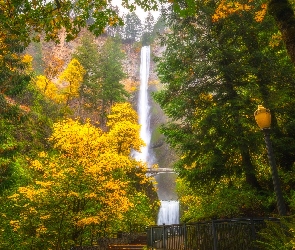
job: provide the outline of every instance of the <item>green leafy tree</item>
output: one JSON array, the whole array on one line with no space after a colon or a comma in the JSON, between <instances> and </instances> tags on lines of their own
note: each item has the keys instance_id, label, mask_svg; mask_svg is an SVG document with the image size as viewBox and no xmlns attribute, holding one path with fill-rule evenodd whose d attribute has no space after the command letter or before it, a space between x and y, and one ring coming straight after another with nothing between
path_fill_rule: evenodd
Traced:
<instances>
[{"instance_id":1,"label":"green leafy tree","mask_svg":"<svg viewBox=\"0 0 295 250\"><path fill-rule=\"evenodd\" d=\"M286 105L285 99L295 94L292 90L294 70L290 65L283 48L279 46L270 48L271 40L266 39L277 30L270 30L274 23L270 17L262 24L256 23L247 12L241 17L240 13L229 17L217 23L213 23L211 17L216 7L214 1L210 1L200 7L198 14L194 17L179 18L172 12L167 16L171 33L166 35L163 42L167 47L163 57L158 59L158 72L160 79L164 85L164 90L155 94L155 98L171 120L162 130L171 146L178 150L181 159L176 163L176 169L183 180L188 182L193 191L185 194L192 197L186 204L191 204L188 220L218 216L225 217L245 215L262 215L273 212L276 202L267 203L273 195L273 188L269 185L268 164L262 136L257 130L252 113L260 102L272 109L274 118L281 115L277 112L279 105ZM291 111L287 116L286 110L284 119L275 119L274 126L274 137L277 146L293 138L293 129L286 131L283 126L289 127L294 121L294 116ZM288 149L276 148L278 156L283 155L284 160L292 152L293 144L289 144ZM237 203L223 211L224 205L231 203L238 194ZM290 169L283 161L278 162L283 172ZM284 188L285 194L289 193L287 184ZM285 82L287 76L288 84L281 86L281 82ZM241 197L252 197L247 200ZM287 105L294 105L292 101ZM285 119L288 116L290 120Z\"/></svg>"},{"instance_id":2,"label":"green leafy tree","mask_svg":"<svg viewBox=\"0 0 295 250\"><path fill-rule=\"evenodd\" d=\"M76 52L74 53L73 57L78 59L81 64L86 71L83 82L80 87L80 96L82 100L84 109L90 110L93 112L98 112L99 120L102 127L105 127L105 119L112 105L117 102L122 102L129 96L128 92L124 89L124 86L121 82L125 77L122 64L125 56L121 49L121 44L118 39L109 37L105 42L103 46L99 49L94 42L93 37L90 35L83 38L81 46L77 48Z\"/></svg>"}]
</instances>

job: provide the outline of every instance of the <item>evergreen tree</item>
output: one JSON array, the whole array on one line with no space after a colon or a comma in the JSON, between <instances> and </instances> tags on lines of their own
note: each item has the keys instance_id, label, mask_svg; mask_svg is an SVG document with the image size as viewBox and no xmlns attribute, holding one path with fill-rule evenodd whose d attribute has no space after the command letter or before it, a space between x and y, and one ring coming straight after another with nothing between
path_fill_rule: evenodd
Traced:
<instances>
[{"instance_id":1,"label":"evergreen tree","mask_svg":"<svg viewBox=\"0 0 295 250\"><path fill-rule=\"evenodd\" d=\"M276 53L269 48L270 40L266 40L275 30L270 29L273 25L273 20L269 19L263 24L259 24L253 21L247 13L243 14L244 23L240 22L241 16L237 14L217 23L212 23L211 15L216 7L214 1L208 1L195 17L179 18L173 13L168 15L169 26L172 34L167 34L163 41L167 47L163 58L158 58L158 74L165 88L154 96L172 121L161 129L170 145L177 149L181 157L176 166L179 176L189 183L197 200L198 208L194 207L191 211L198 211L189 215L195 218L217 216L261 215L272 212L275 205L275 201L267 205L266 201L273 195L273 189L268 184L270 177L267 173L268 164L266 155L261 156L261 152L266 153L262 135L257 131L252 112L262 103L271 109L275 118L278 103L285 105L285 98L295 95L294 91L289 88L294 82L294 70L290 66L282 47L276 47ZM280 125L274 123L274 128L277 146L293 137L293 129L286 130L279 127L284 124L288 126L294 122L294 114L284 112L285 119L280 118ZM288 157L294 146L291 142L288 148L277 153ZM221 204L229 204L234 200L238 202L233 206L228 206L224 211ZM254 194L248 201L241 198L248 193ZM286 82L287 77L289 82L283 87L280 82ZM286 168L280 161L281 169ZM238 194L240 199L232 199ZM290 191L284 187L285 194ZM278 129L283 136L279 135Z\"/></svg>"},{"instance_id":2,"label":"evergreen tree","mask_svg":"<svg viewBox=\"0 0 295 250\"><path fill-rule=\"evenodd\" d=\"M143 31L142 40L143 46L148 45L150 45L152 41L153 37L154 28L155 22L153 15L152 16L151 12L148 12L148 14L145 20L143 27Z\"/></svg>"},{"instance_id":3,"label":"evergreen tree","mask_svg":"<svg viewBox=\"0 0 295 250\"><path fill-rule=\"evenodd\" d=\"M87 33L81 40L81 45L78 47L72 57L75 58L81 63L86 72L82 83L79 90L80 101L80 105L81 105L83 109L95 110L99 106L100 100L100 96L99 94L101 90L100 88L99 81L100 77L98 73L99 63L100 65L99 57L99 53L97 44L95 44L94 38L91 34Z\"/></svg>"},{"instance_id":4,"label":"evergreen tree","mask_svg":"<svg viewBox=\"0 0 295 250\"><path fill-rule=\"evenodd\" d=\"M139 41L142 34L142 26L141 21L134 11L126 15L124 23L125 23L124 29L123 40L124 42L128 43L132 43L136 41Z\"/></svg>"},{"instance_id":5,"label":"evergreen tree","mask_svg":"<svg viewBox=\"0 0 295 250\"><path fill-rule=\"evenodd\" d=\"M124 86L121 82L126 76L123 69L122 61L125 57L124 53L121 49L121 44L119 40L111 38L108 38L105 43L102 47L99 54L99 63L98 67L99 83L98 81L100 91L99 96L100 100L100 104L99 108L100 112L100 123L103 128L105 125L105 119L112 105L117 102L121 102L125 100L129 96L128 92L124 88Z\"/></svg>"}]
</instances>

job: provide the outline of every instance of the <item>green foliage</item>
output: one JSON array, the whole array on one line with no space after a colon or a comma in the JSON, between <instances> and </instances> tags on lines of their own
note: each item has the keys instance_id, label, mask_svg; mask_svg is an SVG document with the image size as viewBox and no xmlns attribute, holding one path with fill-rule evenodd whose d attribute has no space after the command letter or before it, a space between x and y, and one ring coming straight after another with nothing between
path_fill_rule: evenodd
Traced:
<instances>
[{"instance_id":1,"label":"green foliage","mask_svg":"<svg viewBox=\"0 0 295 250\"><path fill-rule=\"evenodd\" d=\"M255 243L255 245L260 248L258 249L265 250L290 250L294 249L295 245L295 233L294 229L295 223L293 215L292 217L288 217L282 218L281 217L280 222L268 221L266 221L266 228L263 229L259 231L258 235L258 239Z\"/></svg>"},{"instance_id":2,"label":"green foliage","mask_svg":"<svg viewBox=\"0 0 295 250\"><path fill-rule=\"evenodd\" d=\"M76 58L81 64L86 71L83 82L80 87L79 91L80 96L79 96L82 107L87 110L96 110L100 103L100 95L101 89L99 84L100 76L98 73L99 63L100 65L98 46L94 42L94 37L90 34L87 33L81 40L81 46L77 47L75 53L73 54L73 58Z\"/></svg>"},{"instance_id":3,"label":"green foliage","mask_svg":"<svg viewBox=\"0 0 295 250\"><path fill-rule=\"evenodd\" d=\"M294 113L289 109L289 105L294 106L294 90L290 90L294 84L294 71L283 47L270 48L270 34L276 33L273 20L268 16L262 24L256 23L248 13L233 14L225 19L213 24L211 17L216 8L216 3L212 1L202 2L197 0L198 14L193 17L180 18L173 13L167 14L166 18L171 32L162 37L162 42L166 47L163 57L157 59L157 69L159 77L163 85L163 90L154 95L156 100L169 118L170 122L162 127L162 131L170 145L177 150L180 160L174 165L181 178L188 182L200 204L188 203L184 204L197 209L202 207L209 212L206 216L214 215L227 217L232 215L249 216L256 214L269 214L274 211L275 203L269 206L269 197L272 197L273 188L270 184L270 178L265 146L262 135L258 130L254 120L253 113L259 104L263 104L271 109L273 122L273 139L279 165L282 172L289 171L294 163L293 139L293 129L288 126L294 123ZM294 181L290 180L283 188L286 196L290 195L290 187ZM245 201L246 209L239 199L233 199L238 192ZM204 212L200 213L195 219L204 216ZM233 201L237 202L232 206L228 205ZM283 112L279 107L286 107ZM203 193L205 189L210 193ZM224 205L222 199L226 200Z\"/></svg>"},{"instance_id":4,"label":"green foliage","mask_svg":"<svg viewBox=\"0 0 295 250\"><path fill-rule=\"evenodd\" d=\"M111 106L117 102L124 102L129 95L127 91L124 89L124 85L120 82L125 78L126 75L123 69L122 63L125 55L121 48L121 42L115 38L108 38L105 43L102 47L100 51L99 57L98 74L100 78L99 81L100 92L99 97L101 101L100 107L101 118L100 122L103 127L105 124L105 118L109 111Z\"/></svg>"},{"instance_id":5,"label":"green foliage","mask_svg":"<svg viewBox=\"0 0 295 250\"><path fill-rule=\"evenodd\" d=\"M25 71L29 67L29 63L23 61L21 54L24 50L24 47L16 36L6 36L0 40L0 80L1 78L0 85L0 93L4 93L8 95L15 95L20 94L23 90L28 84L30 80L30 73Z\"/></svg>"}]
</instances>

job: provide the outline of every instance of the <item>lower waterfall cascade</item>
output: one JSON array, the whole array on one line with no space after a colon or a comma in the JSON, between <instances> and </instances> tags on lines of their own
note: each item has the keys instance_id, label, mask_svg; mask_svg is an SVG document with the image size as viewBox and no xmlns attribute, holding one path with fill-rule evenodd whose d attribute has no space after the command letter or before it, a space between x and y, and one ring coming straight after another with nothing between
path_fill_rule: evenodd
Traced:
<instances>
[{"instance_id":1,"label":"lower waterfall cascade","mask_svg":"<svg viewBox=\"0 0 295 250\"><path fill-rule=\"evenodd\" d=\"M154 160L154 156L151 152L150 145L151 136L150 125L150 110L148 90L148 81L150 66L150 46L145 46L141 48L140 80L140 86L138 99L137 106L137 110L139 118L139 124L141 125L141 129L140 133L141 137L145 142L146 146L141 149L142 153L136 153L134 158L147 162L147 166L151 166ZM157 224L159 225L166 224L166 225L179 223L179 202L176 200L170 200L171 194L167 195L162 195L168 190L159 190L158 193L161 204L158 215ZM164 185L158 185L158 187L165 188L165 182ZM157 182L161 181L160 178Z\"/></svg>"},{"instance_id":2,"label":"lower waterfall cascade","mask_svg":"<svg viewBox=\"0 0 295 250\"><path fill-rule=\"evenodd\" d=\"M166 225L179 224L179 203L180 202L171 200L172 201L166 201L162 200L161 203L160 209L158 215L157 225L168 224Z\"/></svg>"}]
</instances>

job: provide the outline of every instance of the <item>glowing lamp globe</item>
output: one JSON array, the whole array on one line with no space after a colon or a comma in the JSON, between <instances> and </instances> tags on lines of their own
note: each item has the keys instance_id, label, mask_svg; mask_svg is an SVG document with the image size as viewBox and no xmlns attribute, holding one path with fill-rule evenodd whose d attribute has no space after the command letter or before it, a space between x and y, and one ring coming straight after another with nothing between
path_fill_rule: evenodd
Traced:
<instances>
[{"instance_id":1,"label":"glowing lamp globe","mask_svg":"<svg viewBox=\"0 0 295 250\"><path fill-rule=\"evenodd\" d=\"M265 108L261 105L258 105L258 108L254 113L255 118L256 122L261 129L270 128L271 124L271 117L270 110Z\"/></svg>"}]
</instances>

